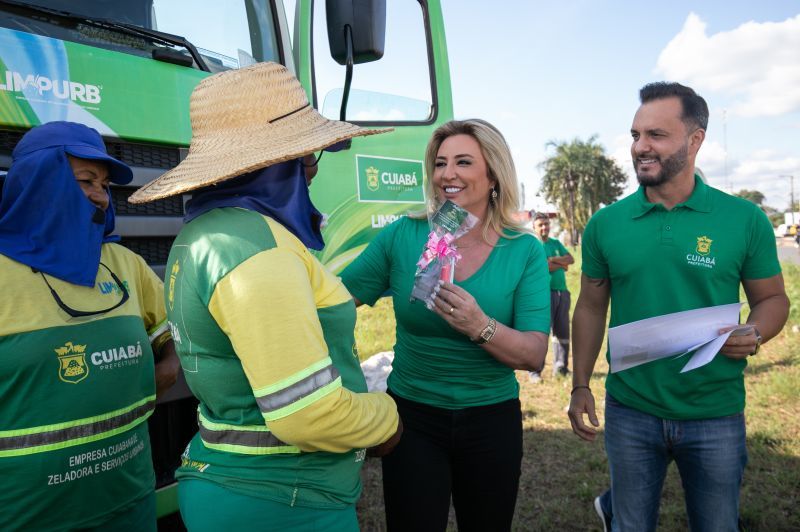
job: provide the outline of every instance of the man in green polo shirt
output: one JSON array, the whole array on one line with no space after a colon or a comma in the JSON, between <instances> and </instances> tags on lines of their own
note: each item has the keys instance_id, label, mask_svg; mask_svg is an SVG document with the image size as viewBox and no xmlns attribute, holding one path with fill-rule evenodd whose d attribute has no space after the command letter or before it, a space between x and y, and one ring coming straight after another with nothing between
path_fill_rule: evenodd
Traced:
<instances>
[{"instance_id":1,"label":"man in green polo shirt","mask_svg":"<svg viewBox=\"0 0 800 532\"><path fill-rule=\"evenodd\" d=\"M547 259L550 276L551 323L553 356L553 375L568 376L569 336L569 324L570 294L567 288L565 273L570 265L574 263L574 258L558 239L550 237L550 219L546 213L534 213L533 218L533 227L534 233L544 247ZM537 383L541 382L541 371L530 371L529 376L530 382Z\"/></svg>"},{"instance_id":2,"label":"man in green polo shirt","mask_svg":"<svg viewBox=\"0 0 800 532\"><path fill-rule=\"evenodd\" d=\"M674 459L681 475L690 529L695 530L737 530L739 490L746 461L743 372L749 355L756 355L761 344L779 333L787 318L789 303L784 288L771 226L765 214L753 204L714 189L695 176L695 158L704 139L708 118L708 104L691 89L678 83L649 83L639 91L641 104L633 120L631 153L640 189L620 201L598 211L588 223L583 236L582 288L573 317L574 371L569 417L575 434L592 442L596 431L584 422L584 414L595 428L599 426L589 382L604 335L607 307L611 301L611 327L655 316L739 301L739 284L743 285L751 311L746 321L753 326L748 334L730 337L710 364L681 374L686 359L671 357L608 375L606 381L605 442L611 476L611 489L595 500L595 507L607 528L613 519L615 530L656 530L662 485L668 465Z\"/></svg>"}]
</instances>

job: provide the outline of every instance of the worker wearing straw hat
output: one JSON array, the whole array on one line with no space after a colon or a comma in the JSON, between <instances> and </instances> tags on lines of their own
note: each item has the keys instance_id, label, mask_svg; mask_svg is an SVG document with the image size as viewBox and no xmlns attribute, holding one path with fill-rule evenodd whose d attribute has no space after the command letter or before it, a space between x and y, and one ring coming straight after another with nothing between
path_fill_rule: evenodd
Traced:
<instances>
[{"instance_id":1,"label":"worker wearing straw hat","mask_svg":"<svg viewBox=\"0 0 800 532\"><path fill-rule=\"evenodd\" d=\"M178 473L180 510L189 531L258 526L261 530L358 530L354 505L360 494L359 471L368 447L381 455L397 444L402 428L393 400L385 393L368 393L356 353L353 333L356 317L354 302L338 278L326 270L306 249L321 249L320 215L309 199L305 157L349 138L383 132L325 119L311 108L297 80L281 64L261 63L247 68L218 74L202 80L191 96L192 140L188 156L177 167L137 191L130 200L137 204L191 191L194 197L187 203L186 224L176 239L167 262L165 290L168 317L187 382L200 403L198 414L199 431L187 447Z\"/></svg>"}]
</instances>

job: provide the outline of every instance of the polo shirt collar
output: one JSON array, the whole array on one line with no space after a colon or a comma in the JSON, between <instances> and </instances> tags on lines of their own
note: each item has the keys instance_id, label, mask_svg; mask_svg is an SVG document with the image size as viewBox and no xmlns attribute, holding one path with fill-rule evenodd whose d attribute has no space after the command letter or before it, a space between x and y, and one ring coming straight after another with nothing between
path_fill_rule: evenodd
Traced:
<instances>
[{"instance_id":1,"label":"polo shirt collar","mask_svg":"<svg viewBox=\"0 0 800 532\"><path fill-rule=\"evenodd\" d=\"M677 204L675 207L685 207L695 211L707 213L711 211L709 188L697 174L695 174L695 184L693 192L685 202ZM659 204L650 202L646 195L644 186L640 186L635 194L636 201L632 210L632 218L638 218L648 213Z\"/></svg>"}]
</instances>

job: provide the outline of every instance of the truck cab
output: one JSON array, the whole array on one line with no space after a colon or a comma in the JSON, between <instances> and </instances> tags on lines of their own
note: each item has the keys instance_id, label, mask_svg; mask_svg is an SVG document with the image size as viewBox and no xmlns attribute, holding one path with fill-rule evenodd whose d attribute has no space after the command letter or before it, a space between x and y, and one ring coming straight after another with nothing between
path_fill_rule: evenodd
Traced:
<instances>
[{"instance_id":1,"label":"truck cab","mask_svg":"<svg viewBox=\"0 0 800 532\"><path fill-rule=\"evenodd\" d=\"M347 149L326 154L311 189L312 198L326 219L323 231L327 246L317 257L336 273L346 266L385 224L425 204L423 150L432 130L453 117L445 36L439 0L363 1L339 2L328 0L328 7L346 8L358 23L347 24L356 37L373 22L363 9L386 18L384 49L353 68L351 83L346 83L347 67L332 56L331 44L342 27L330 27L329 22L343 23L327 11L325 2L309 0L239 0L219 3L208 0L132 0L121 3L107 0L0 0L0 179L11 163L11 153L20 137L33 126L56 120L78 121L96 129L104 138L109 154L131 166L135 177L129 185L111 187L120 243L141 255L162 278L170 246L182 226L186 196L169 198L138 206L126 201L135 189L177 165L187 153L190 140L189 97L196 84L208 75L266 60L285 64L301 82L312 105L328 118L344 118L359 125L395 128L391 134L353 140ZM149 423L157 481L159 517L175 513L178 505L173 475L184 447L196 430L196 400L182 380L160 401Z\"/></svg>"}]
</instances>

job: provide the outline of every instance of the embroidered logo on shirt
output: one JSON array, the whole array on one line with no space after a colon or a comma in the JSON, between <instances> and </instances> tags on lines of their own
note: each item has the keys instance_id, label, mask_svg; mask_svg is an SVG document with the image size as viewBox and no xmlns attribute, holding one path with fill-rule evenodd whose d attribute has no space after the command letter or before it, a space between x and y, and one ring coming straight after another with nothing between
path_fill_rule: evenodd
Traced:
<instances>
[{"instance_id":1,"label":"embroidered logo on shirt","mask_svg":"<svg viewBox=\"0 0 800 532\"><path fill-rule=\"evenodd\" d=\"M707 256L710 252L711 245L713 241L706 236L697 237L697 243L696 250L700 255Z\"/></svg>"},{"instance_id":2,"label":"embroidered logo on shirt","mask_svg":"<svg viewBox=\"0 0 800 532\"><path fill-rule=\"evenodd\" d=\"M699 266L711 269L715 266L716 262L715 257L710 256L712 242L714 241L706 236L698 236L695 251L697 253L687 253L686 258L688 264L694 266Z\"/></svg>"},{"instance_id":3,"label":"embroidered logo on shirt","mask_svg":"<svg viewBox=\"0 0 800 532\"><path fill-rule=\"evenodd\" d=\"M59 378L64 382L75 384L85 379L89 373L89 368L86 363L85 355L86 345L77 345L72 342L66 342L64 346L60 347L54 349L59 363Z\"/></svg>"}]
</instances>

